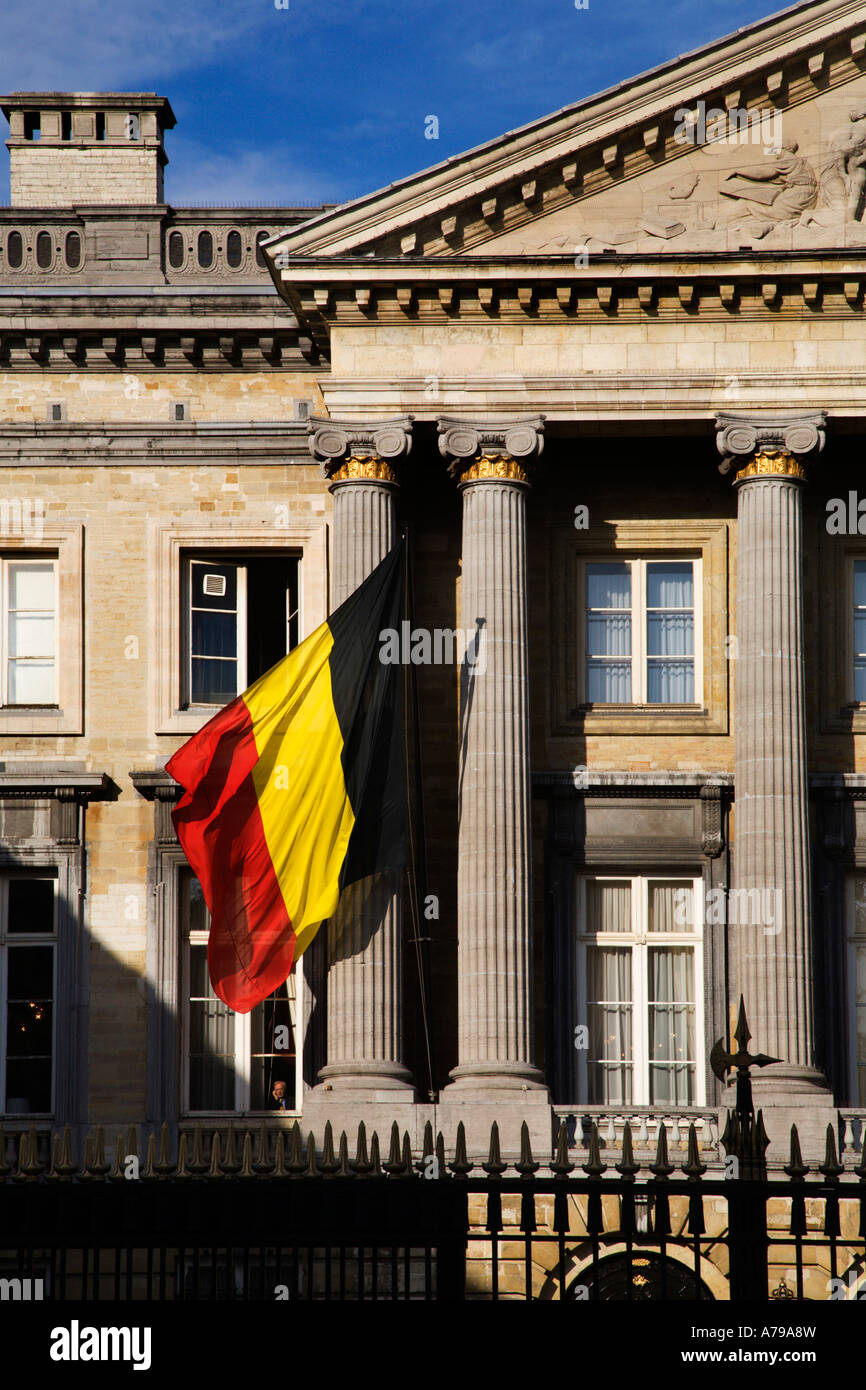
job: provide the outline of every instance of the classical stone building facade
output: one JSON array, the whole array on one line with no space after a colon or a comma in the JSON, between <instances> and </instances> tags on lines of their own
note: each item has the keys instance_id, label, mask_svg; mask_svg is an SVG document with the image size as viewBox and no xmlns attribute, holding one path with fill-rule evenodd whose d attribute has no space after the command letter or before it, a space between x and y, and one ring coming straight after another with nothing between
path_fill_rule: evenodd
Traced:
<instances>
[{"instance_id":1,"label":"classical stone building facade","mask_svg":"<svg viewBox=\"0 0 866 1390\"><path fill-rule=\"evenodd\" d=\"M8 1133L26 1124L220 1126L266 1114L275 1077L304 1130L401 1127L419 1151L428 1120L452 1146L458 1120L481 1155L494 1118L512 1154L525 1120L542 1159L562 1118L578 1156L591 1118L615 1151L627 1118L644 1153L664 1122L675 1146L693 1119L712 1164L727 1093L708 1061L743 993L756 1049L777 1058L754 1082L778 1164L794 1119L810 1156L833 1123L849 1167L859 1158L866 1103L866 529L858 507L866 374L866 17L861 3L821 0L796 7L370 196L325 209L178 209L163 203L164 133L175 123L168 101L153 94L14 93L0 102L11 126L12 205L0 210L0 555L3 602L0 798L0 975L4 1054L0 1110ZM241 1019L212 1000L203 966L207 918L172 831L166 758L217 708L311 630L370 572L405 524L413 534L416 628L462 635L462 655L417 666L427 892L416 910L397 876L349 892L284 994ZM428 946L424 1010L418 972Z\"/></svg>"}]
</instances>

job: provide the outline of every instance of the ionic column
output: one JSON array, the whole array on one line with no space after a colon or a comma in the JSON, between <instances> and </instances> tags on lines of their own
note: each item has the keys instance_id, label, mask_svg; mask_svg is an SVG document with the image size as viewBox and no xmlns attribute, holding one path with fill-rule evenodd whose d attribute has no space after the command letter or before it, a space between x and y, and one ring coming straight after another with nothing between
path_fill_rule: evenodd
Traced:
<instances>
[{"instance_id":1,"label":"ionic column","mask_svg":"<svg viewBox=\"0 0 866 1390\"><path fill-rule=\"evenodd\" d=\"M826 1092L827 1080L814 1064L813 963L804 681L802 500L806 457L820 451L824 444L823 414L786 417L717 416L717 445L725 460L720 471L733 471L738 504L735 694L735 789L732 892L727 913L735 968L733 1003L742 992L752 1033L760 1051L782 1059L753 1077L756 1095L780 1102L801 1094Z\"/></svg>"},{"instance_id":2,"label":"ionic column","mask_svg":"<svg viewBox=\"0 0 866 1390\"><path fill-rule=\"evenodd\" d=\"M403 1060L402 997L402 904L400 874L382 873L349 886L342 895L338 911L323 930L327 930L327 1064L319 1071L320 1083L336 1094L389 1090L413 1096L412 1077ZM309 421L311 453L322 462L334 498L332 606L341 604L382 560L397 540L395 462L411 450L411 416L389 421L340 424L318 420Z\"/></svg>"},{"instance_id":3,"label":"ionic column","mask_svg":"<svg viewBox=\"0 0 866 1390\"><path fill-rule=\"evenodd\" d=\"M526 499L530 462L541 452L543 420L488 425L441 420L439 446L459 484L463 499L461 620L466 650L460 680L460 745L458 775L458 1065L452 1073L452 1088L543 1089L543 1077L532 1061L533 1011L533 962L531 906L529 724L527 621Z\"/></svg>"}]
</instances>

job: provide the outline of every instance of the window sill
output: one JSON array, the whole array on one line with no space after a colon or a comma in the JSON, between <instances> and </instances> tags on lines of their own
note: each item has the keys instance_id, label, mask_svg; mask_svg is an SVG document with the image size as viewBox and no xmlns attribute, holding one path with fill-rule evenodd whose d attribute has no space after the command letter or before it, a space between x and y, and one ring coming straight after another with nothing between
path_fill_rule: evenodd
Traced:
<instances>
[{"instance_id":1,"label":"window sill","mask_svg":"<svg viewBox=\"0 0 866 1390\"><path fill-rule=\"evenodd\" d=\"M0 736L65 734L80 735L84 733L83 722L80 711L70 712L59 706L0 706Z\"/></svg>"},{"instance_id":2,"label":"window sill","mask_svg":"<svg viewBox=\"0 0 866 1390\"><path fill-rule=\"evenodd\" d=\"M637 705L633 704L611 705L585 704L573 708L560 726L552 731L555 737L570 737L580 733L625 734L725 734L729 733L727 708L712 710L696 704L686 705Z\"/></svg>"}]
</instances>

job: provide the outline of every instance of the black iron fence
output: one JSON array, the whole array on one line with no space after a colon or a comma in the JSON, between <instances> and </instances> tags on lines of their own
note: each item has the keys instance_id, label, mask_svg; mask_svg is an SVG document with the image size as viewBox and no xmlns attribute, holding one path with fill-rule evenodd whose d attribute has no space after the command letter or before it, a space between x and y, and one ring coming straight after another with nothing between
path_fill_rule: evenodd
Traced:
<instances>
[{"instance_id":1,"label":"black iron fence","mask_svg":"<svg viewBox=\"0 0 866 1390\"><path fill-rule=\"evenodd\" d=\"M14 1163L0 1141L0 1299L107 1300L589 1300L820 1300L866 1296L866 1164L844 1174L829 1127L825 1160L812 1174L802 1161L795 1130L785 1176L768 1178L761 1162L764 1139L760 1120L745 1134L734 1115L722 1139L730 1161L709 1174L692 1125L684 1163L669 1162L666 1130L660 1127L654 1162L641 1166L634 1158L630 1126L625 1128L619 1162L605 1165L595 1126L584 1163L570 1160L566 1125L561 1126L556 1156L542 1168L533 1157L525 1127L520 1158L503 1161L495 1124L486 1163L470 1164L461 1127L450 1160L428 1126L423 1154L415 1161L408 1138L393 1128L387 1160L361 1125L351 1158L345 1132L336 1144L328 1127L321 1149L295 1125L291 1131L229 1134L226 1142L182 1135L177 1156L171 1154L167 1129L140 1159L133 1132L120 1137L109 1161L99 1129L89 1138L80 1164L72 1159L69 1133L53 1136L50 1162L41 1158L35 1131L20 1135Z\"/></svg>"}]
</instances>

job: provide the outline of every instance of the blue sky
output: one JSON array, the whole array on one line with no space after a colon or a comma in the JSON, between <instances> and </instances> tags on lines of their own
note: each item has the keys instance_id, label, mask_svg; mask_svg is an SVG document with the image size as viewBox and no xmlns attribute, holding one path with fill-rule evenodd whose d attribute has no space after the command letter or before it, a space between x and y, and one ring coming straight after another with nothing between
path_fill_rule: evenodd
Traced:
<instances>
[{"instance_id":1,"label":"blue sky","mask_svg":"<svg viewBox=\"0 0 866 1390\"><path fill-rule=\"evenodd\" d=\"M44 0L36 9L26 0L5 0L0 55L0 90L153 90L170 98L179 124L167 137L166 198L177 205L244 201L288 204L344 201L410 174L783 8L769 0L729 0L722 6L695 0L592 0L580 11L572 0L291 0L288 9L276 9L272 0L132 0ZM425 117L438 116L439 140L425 139ZM4 150L0 202L8 200L8 162Z\"/></svg>"}]
</instances>

